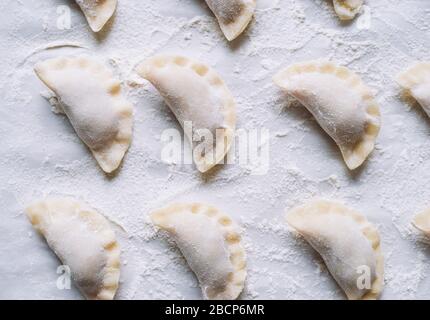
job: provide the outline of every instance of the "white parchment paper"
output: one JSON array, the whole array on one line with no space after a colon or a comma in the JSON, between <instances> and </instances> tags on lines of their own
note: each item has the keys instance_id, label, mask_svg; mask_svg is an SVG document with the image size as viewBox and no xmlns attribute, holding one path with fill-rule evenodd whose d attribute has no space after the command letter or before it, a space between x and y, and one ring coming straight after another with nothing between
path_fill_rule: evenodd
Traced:
<instances>
[{"instance_id":1,"label":"white parchment paper","mask_svg":"<svg viewBox=\"0 0 430 320\"><path fill-rule=\"evenodd\" d=\"M394 79L395 75L417 60L430 60L430 0L368 0L365 13L351 23L341 23L335 15L331 1L309 0L259 0L255 19L243 36L230 44L225 40L213 16L202 0L120 0L115 17L103 33L96 35L91 32L81 12L74 2L61 0L21 1L2 0L0 4L0 286L0 299L82 299L77 289L58 290L56 286L58 261L40 236L34 232L24 213L24 208L32 202L44 197L57 195L70 196L87 202L123 228L116 228L122 249L122 277L117 299L200 299L201 293L197 282L177 249L155 232L147 218L148 212L173 201L198 201L213 204L229 214L241 225L248 258L248 278L242 299L345 299L317 255L304 241L289 230L284 221L284 211L315 197L336 199L365 214L380 230L386 263L386 285L382 299L430 298L430 246L409 224L415 213L430 207L430 121L414 101L403 99ZM160 161L161 133L168 128L179 128L174 117L154 88L148 82L137 80L132 70L136 63L154 54L163 52L184 54L200 60L215 68L223 77L237 99L238 107L238 127L246 129L265 128L269 129L270 165L267 174L255 175L246 167L229 165L203 177L191 166L180 167ZM135 124L133 144L116 176L108 177L102 172L65 117L52 113L50 104L40 95L47 90L32 71L34 63L44 58L84 53L93 55L108 63L122 81L126 92L135 107ZM376 148L364 166L354 174L348 171L336 146L301 105L289 102L270 80L277 70L292 63L317 58L331 59L356 71L374 91L380 104L383 124ZM59 30L57 24L64 9L61 5L71 9L71 29Z\"/></svg>"}]
</instances>

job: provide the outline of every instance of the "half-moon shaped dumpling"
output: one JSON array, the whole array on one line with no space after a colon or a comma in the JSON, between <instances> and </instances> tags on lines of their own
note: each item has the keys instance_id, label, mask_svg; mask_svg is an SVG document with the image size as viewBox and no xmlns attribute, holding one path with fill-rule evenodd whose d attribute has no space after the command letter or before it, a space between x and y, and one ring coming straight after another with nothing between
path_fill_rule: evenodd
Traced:
<instances>
[{"instance_id":1,"label":"half-moon shaped dumpling","mask_svg":"<svg viewBox=\"0 0 430 320\"><path fill-rule=\"evenodd\" d=\"M52 198L34 204L27 208L27 214L32 224L45 238L49 246L56 254L63 264L70 268L73 281L85 296L89 299L97 299L110 300L114 298L119 283L120 267L120 250L114 232L109 223L103 216L87 205L67 198Z\"/></svg>"},{"instance_id":2,"label":"half-moon shaped dumpling","mask_svg":"<svg viewBox=\"0 0 430 320\"><path fill-rule=\"evenodd\" d=\"M40 62L35 67L35 71L38 76L56 95L64 112L69 119L78 136L89 148L103 170L108 173L112 172L118 168L131 143L133 122L133 109L131 104L121 96L121 84L105 66L89 58L84 57L72 58L61 57Z\"/></svg>"},{"instance_id":3,"label":"half-moon shaped dumpling","mask_svg":"<svg viewBox=\"0 0 430 320\"><path fill-rule=\"evenodd\" d=\"M403 73L398 76L397 81L400 85L416 99L423 108L426 113L430 116L430 62L421 62L416 64Z\"/></svg>"},{"instance_id":4,"label":"half-moon shaped dumpling","mask_svg":"<svg viewBox=\"0 0 430 320\"><path fill-rule=\"evenodd\" d=\"M99 32L113 15L116 9L117 4L117 0L75 0L80 7L84 14L91 28L95 32Z\"/></svg>"},{"instance_id":5,"label":"half-moon shaped dumpling","mask_svg":"<svg viewBox=\"0 0 430 320\"><path fill-rule=\"evenodd\" d=\"M426 210L426 211L415 216L415 217L412 222L413 225L418 229L423 232L428 236L430 236L430 210Z\"/></svg>"},{"instance_id":6,"label":"half-moon shaped dumpling","mask_svg":"<svg viewBox=\"0 0 430 320\"><path fill-rule=\"evenodd\" d=\"M223 160L230 147L234 137L236 122L236 103L231 93L224 82L214 70L199 62L180 56L160 55L140 64L137 68L138 74L152 83L160 93L182 126L192 124L192 130L185 130L186 135L194 149L193 155L194 161L199 171L206 172Z\"/></svg>"},{"instance_id":7,"label":"half-moon shaped dumpling","mask_svg":"<svg viewBox=\"0 0 430 320\"><path fill-rule=\"evenodd\" d=\"M341 20L352 20L359 12L362 6L364 1L362 0L335 0L333 1L335 10L337 14Z\"/></svg>"},{"instance_id":8,"label":"half-moon shaped dumpling","mask_svg":"<svg viewBox=\"0 0 430 320\"><path fill-rule=\"evenodd\" d=\"M230 41L234 40L236 38L245 30L252 18L256 7L256 0L206 0L209 7L215 15L226 38Z\"/></svg>"},{"instance_id":9,"label":"half-moon shaped dumpling","mask_svg":"<svg viewBox=\"0 0 430 320\"><path fill-rule=\"evenodd\" d=\"M322 257L332 275L349 299L377 299L381 293L383 288L383 258L380 247L380 238L377 229L360 214L340 204L322 200L318 200L303 206L295 208L286 215L287 222L301 234Z\"/></svg>"},{"instance_id":10,"label":"half-moon shaped dumpling","mask_svg":"<svg viewBox=\"0 0 430 320\"><path fill-rule=\"evenodd\" d=\"M236 299L243 290L246 274L246 255L241 243L241 238L234 223L229 217L213 207L202 204L192 203L194 204L176 204L152 213L151 217L154 224L163 230L167 231L177 244L189 265L198 278L205 299L230 300Z\"/></svg>"},{"instance_id":11,"label":"half-moon shaped dumpling","mask_svg":"<svg viewBox=\"0 0 430 320\"><path fill-rule=\"evenodd\" d=\"M312 61L293 65L279 72L274 78L274 82L292 96L302 103L313 115L319 124L337 144L349 169L354 170L363 163L374 148L376 138L380 129L380 117L379 108L370 90L366 87L358 76L345 67L339 67L329 62Z\"/></svg>"}]
</instances>

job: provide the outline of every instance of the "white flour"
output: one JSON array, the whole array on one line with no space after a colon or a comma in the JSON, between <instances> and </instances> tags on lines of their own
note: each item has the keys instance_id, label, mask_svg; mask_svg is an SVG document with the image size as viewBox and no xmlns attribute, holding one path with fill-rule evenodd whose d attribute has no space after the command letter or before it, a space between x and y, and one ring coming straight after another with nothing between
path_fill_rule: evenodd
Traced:
<instances>
[{"instance_id":1,"label":"white flour","mask_svg":"<svg viewBox=\"0 0 430 320\"><path fill-rule=\"evenodd\" d=\"M3 212L0 227L0 298L81 298L77 290L59 291L56 287L58 261L32 229L23 212L26 204L48 195L69 195L87 202L122 227L118 232L123 249L122 283L117 298L189 299L202 297L197 282L177 249L156 234L146 218L149 211L173 201L197 201L211 203L233 216L242 227L248 258L248 281L242 298L321 299L340 299L344 297L313 250L286 227L283 211L316 196L338 199L367 216L380 229L386 261L386 287L382 298L430 298L430 246L409 226L412 215L430 206L430 121L415 102L401 99L399 87L393 81L394 76L414 61L430 59L430 2L426 0L367 0L371 10L371 27L367 30L358 29L364 19L342 24L335 16L331 1L313 0L259 0L256 17L244 35L231 44L226 42L214 17L201 0L120 0L116 16L103 33L94 36L74 1L47 0L43 1L9 0L0 2L0 69L0 204ZM180 127L155 89L146 82L135 77L131 70L139 61L159 52L172 52L190 56L208 63L221 74L237 99L239 128L251 129L264 126L270 130L270 169L267 175L257 176L238 166L228 166L203 177L194 168L169 166L160 160L160 135L164 129ZM135 105L135 126L133 143L117 176L107 177L74 132L67 119L51 112L50 104L39 94L47 90L31 71L35 62L48 57L76 53L93 53L109 63L123 81L130 99ZM270 79L278 69L292 63L315 58L329 58L354 70L374 89L380 103L383 124L376 149L361 170L352 174L346 169L338 149L305 109L296 103L290 104ZM72 30L57 30L58 5L69 5L72 13ZM54 44L56 48L40 50Z\"/></svg>"}]
</instances>

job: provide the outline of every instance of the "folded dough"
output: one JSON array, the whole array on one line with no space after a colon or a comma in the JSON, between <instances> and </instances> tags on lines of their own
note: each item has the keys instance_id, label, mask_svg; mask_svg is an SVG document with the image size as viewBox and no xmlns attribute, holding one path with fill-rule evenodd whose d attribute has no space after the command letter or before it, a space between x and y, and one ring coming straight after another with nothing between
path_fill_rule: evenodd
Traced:
<instances>
[{"instance_id":1,"label":"folded dough","mask_svg":"<svg viewBox=\"0 0 430 320\"><path fill-rule=\"evenodd\" d=\"M381 251L379 234L376 228L366 220L364 216L338 203L322 200L318 200L293 209L286 216L287 222L300 233L321 256L325 262L329 271L350 300L363 299L377 299L382 292L384 274L383 257Z\"/></svg>"},{"instance_id":2,"label":"folded dough","mask_svg":"<svg viewBox=\"0 0 430 320\"><path fill-rule=\"evenodd\" d=\"M188 139L193 148L194 161L199 171L206 172L222 161L229 150L234 138L236 123L236 104L233 96L220 76L212 69L204 64L185 57L172 55L158 55L140 64L137 68L138 74L152 83L160 93L182 126L186 123L191 123L193 128L192 132L185 131ZM208 133L212 139L200 141L200 132Z\"/></svg>"},{"instance_id":3,"label":"folded dough","mask_svg":"<svg viewBox=\"0 0 430 320\"><path fill-rule=\"evenodd\" d=\"M221 28L226 38L230 41L234 40L236 38L245 30L252 18L255 10L256 4L256 0L206 0L209 7L213 12L217 18Z\"/></svg>"},{"instance_id":4,"label":"folded dough","mask_svg":"<svg viewBox=\"0 0 430 320\"><path fill-rule=\"evenodd\" d=\"M112 72L94 59L85 57L61 57L37 63L35 67L36 74L45 85L54 92L57 97L63 112L66 114L77 134L92 152L102 169L108 173L115 171L119 166L131 143L133 122L133 106L121 96L121 83L114 78Z\"/></svg>"},{"instance_id":5,"label":"folded dough","mask_svg":"<svg viewBox=\"0 0 430 320\"><path fill-rule=\"evenodd\" d=\"M312 114L320 125L338 145L349 169L353 170L362 165L368 156L373 150L380 128L380 116L379 107L374 98L372 93L357 75L345 67L340 67L330 62L318 61L311 61L292 65L276 74L273 81L280 87L303 104Z\"/></svg>"},{"instance_id":6,"label":"folded dough","mask_svg":"<svg viewBox=\"0 0 430 320\"><path fill-rule=\"evenodd\" d=\"M116 9L117 4L117 0L75 0L80 7L84 14L91 28L95 32L99 32L113 15Z\"/></svg>"},{"instance_id":7,"label":"folded dough","mask_svg":"<svg viewBox=\"0 0 430 320\"><path fill-rule=\"evenodd\" d=\"M413 225L418 229L424 233L428 236L430 236L430 210L427 210L423 212L415 216L415 217L412 222Z\"/></svg>"},{"instance_id":8,"label":"folded dough","mask_svg":"<svg viewBox=\"0 0 430 320\"><path fill-rule=\"evenodd\" d=\"M246 255L241 243L241 239L236 226L230 218L215 208L203 204L193 203L191 204L175 204L163 209L158 210L151 214L152 220L156 226L168 232L177 244L189 265L198 278L205 299L231 300L237 298L243 289L246 276Z\"/></svg>"},{"instance_id":9,"label":"folded dough","mask_svg":"<svg viewBox=\"0 0 430 320\"><path fill-rule=\"evenodd\" d=\"M359 12L362 6L364 1L362 0L335 0L333 1L335 10L337 14L341 20L352 20Z\"/></svg>"},{"instance_id":10,"label":"folded dough","mask_svg":"<svg viewBox=\"0 0 430 320\"><path fill-rule=\"evenodd\" d=\"M397 82L409 93L417 100L429 117L430 115L430 62L420 62L415 64L397 77Z\"/></svg>"},{"instance_id":11,"label":"folded dough","mask_svg":"<svg viewBox=\"0 0 430 320\"><path fill-rule=\"evenodd\" d=\"M114 298L119 283L120 267L120 250L114 233L108 221L99 213L87 205L68 198L52 198L33 204L27 208L27 215L35 229L44 236L49 246L56 254L63 264L70 268L72 277L77 286L87 299L95 299L110 300Z\"/></svg>"}]
</instances>

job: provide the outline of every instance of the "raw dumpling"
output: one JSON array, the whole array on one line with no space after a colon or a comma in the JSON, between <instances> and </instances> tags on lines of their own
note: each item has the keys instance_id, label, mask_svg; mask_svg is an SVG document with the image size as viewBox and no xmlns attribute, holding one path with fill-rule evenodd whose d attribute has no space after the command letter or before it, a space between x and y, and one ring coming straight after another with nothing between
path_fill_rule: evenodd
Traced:
<instances>
[{"instance_id":1,"label":"raw dumpling","mask_svg":"<svg viewBox=\"0 0 430 320\"><path fill-rule=\"evenodd\" d=\"M354 18L359 12L362 6L364 1L362 0L334 0L334 7L337 14L341 20L350 20Z\"/></svg>"},{"instance_id":2,"label":"raw dumpling","mask_svg":"<svg viewBox=\"0 0 430 320\"><path fill-rule=\"evenodd\" d=\"M236 38L245 30L252 18L256 7L256 0L206 0L209 7L213 12L217 18L221 28L226 38L230 41L234 40Z\"/></svg>"},{"instance_id":3,"label":"raw dumpling","mask_svg":"<svg viewBox=\"0 0 430 320\"><path fill-rule=\"evenodd\" d=\"M361 299L377 299L383 290L383 258L380 247L380 238L377 229L360 214L340 204L322 200L318 200L303 206L295 208L286 215L287 222L301 234L322 257L326 264L328 269L341 288L345 291L348 298L352 300ZM362 283L362 278L367 272L367 278Z\"/></svg>"},{"instance_id":4,"label":"raw dumpling","mask_svg":"<svg viewBox=\"0 0 430 320\"><path fill-rule=\"evenodd\" d=\"M112 172L118 168L131 142L133 122L133 109L131 104L122 97L120 82L113 78L111 71L94 60L85 57L71 58L62 57L41 62L35 66L35 71L38 76L56 95L64 112L69 119L78 136L89 148L103 170L108 173Z\"/></svg>"},{"instance_id":5,"label":"raw dumpling","mask_svg":"<svg viewBox=\"0 0 430 320\"><path fill-rule=\"evenodd\" d=\"M302 103L313 115L319 124L337 144L349 169L354 170L363 163L374 148L376 138L380 129L380 117L379 108L370 90L366 87L358 76L345 67L339 67L329 62L312 61L293 65L279 72L274 78L274 82L292 96Z\"/></svg>"},{"instance_id":6,"label":"raw dumpling","mask_svg":"<svg viewBox=\"0 0 430 320\"><path fill-rule=\"evenodd\" d=\"M70 268L73 280L87 299L95 299L112 300L118 287L120 271L120 250L114 233L108 221L100 214L85 204L66 198L56 198L45 200L32 205L26 209L27 214L32 224L45 238L49 246L56 254L63 264Z\"/></svg>"},{"instance_id":7,"label":"raw dumpling","mask_svg":"<svg viewBox=\"0 0 430 320\"><path fill-rule=\"evenodd\" d=\"M236 103L225 83L215 71L203 64L181 56L160 55L140 64L137 68L139 75L152 83L160 93L180 123L184 127L185 123L192 123L192 130L185 130L187 137L194 148L194 161L199 171L206 172L223 160L230 147L234 137L236 122ZM201 132L211 133L212 140L201 141Z\"/></svg>"},{"instance_id":8,"label":"raw dumpling","mask_svg":"<svg viewBox=\"0 0 430 320\"><path fill-rule=\"evenodd\" d=\"M429 117L430 115L430 62L421 62L416 64L406 71L398 76L397 82L418 101Z\"/></svg>"},{"instance_id":9,"label":"raw dumpling","mask_svg":"<svg viewBox=\"0 0 430 320\"><path fill-rule=\"evenodd\" d=\"M80 7L84 14L91 28L95 32L99 32L113 15L116 9L117 4L117 0L75 0Z\"/></svg>"},{"instance_id":10,"label":"raw dumpling","mask_svg":"<svg viewBox=\"0 0 430 320\"><path fill-rule=\"evenodd\" d=\"M236 226L230 218L215 208L202 204L176 204L152 213L151 218L155 225L169 233L177 244L189 265L198 278L205 299L230 300L235 299L239 296L243 289L246 276L246 255L241 243L241 239Z\"/></svg>"},{"instance_id":11,"label":"raw dumpling","mask_svg":"<svg viewBox=\"0 0 430 320\"><path fill-rule=\"evenodd\" d=\"M428 236L430 236L430 210L429 210L417 215L412 222L415 227L423 232Z\"/></svg>"}]
</instances>

